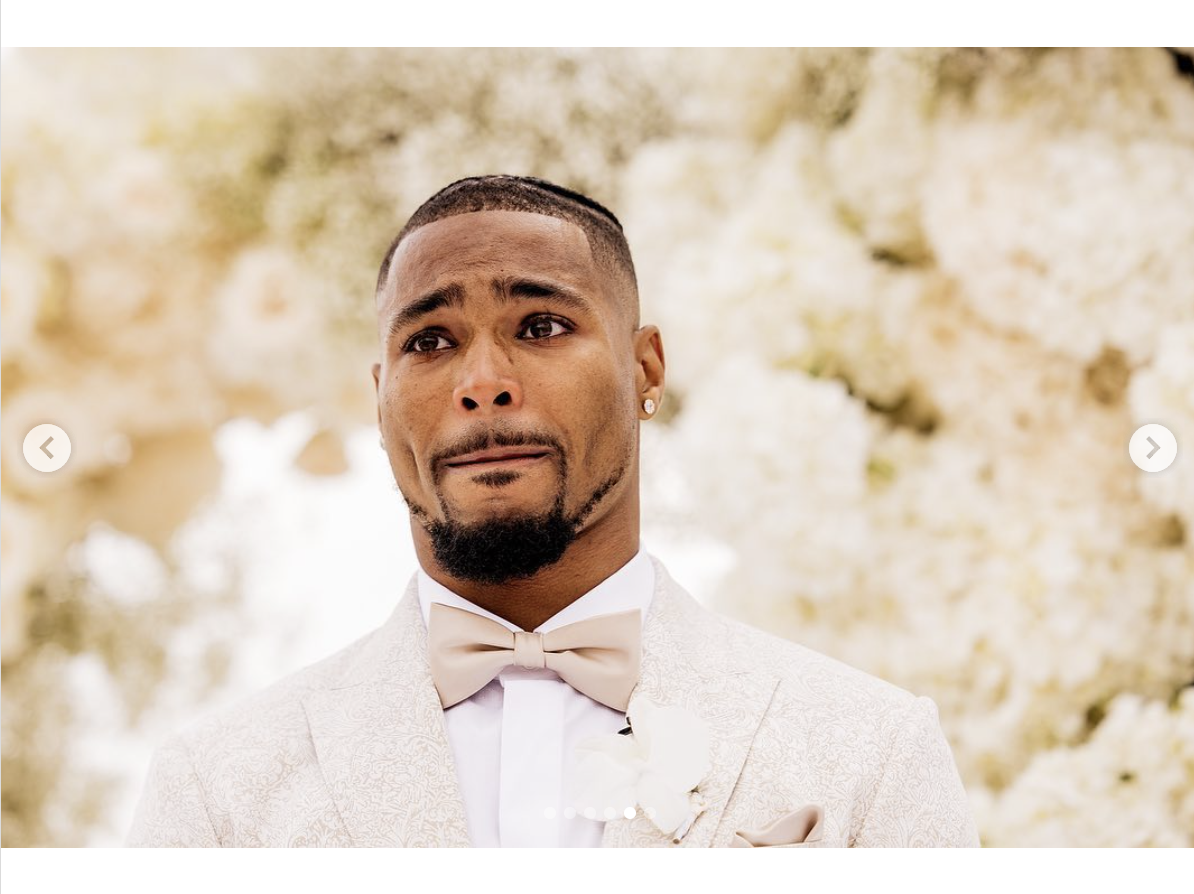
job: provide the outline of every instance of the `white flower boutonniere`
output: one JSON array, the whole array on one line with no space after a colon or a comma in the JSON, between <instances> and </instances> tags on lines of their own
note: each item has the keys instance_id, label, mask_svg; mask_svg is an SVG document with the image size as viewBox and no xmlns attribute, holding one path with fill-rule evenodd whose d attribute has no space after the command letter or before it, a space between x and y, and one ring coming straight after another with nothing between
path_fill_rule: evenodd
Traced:
<instances>
[{"instance_id":1,"label":"white flower boutonniere","mask_svg":"<svg viewBox=\"0 0 1194 894\"><path fill-rule=\"evenodd\" d=\"M708 803L696 789L710 770L710 737L704 722L690 710L673 706L660 706L642 697L636 697L628 706L627 718L630 728L619 733L588 738L577 744L578 763L573 806L583 816L609 819L619 816L632 817L639 808L655 826L678 842Z\"/></svg>"}]
</instances>

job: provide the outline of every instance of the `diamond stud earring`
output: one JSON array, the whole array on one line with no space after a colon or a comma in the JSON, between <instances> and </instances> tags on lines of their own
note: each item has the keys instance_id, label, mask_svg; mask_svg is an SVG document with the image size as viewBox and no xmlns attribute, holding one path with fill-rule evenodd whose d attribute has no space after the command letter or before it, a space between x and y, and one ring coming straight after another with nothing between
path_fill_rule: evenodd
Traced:
<instances>
[{"instance_id":1,"label":"diamond stud earring","mask_svg":"<svg viewBox=\"0 0 1194 894\"><path fill-rule=\"evenodd\" d=\"M643 408L647 414L652 414L655 412L656 406L655 402L649 398L643 401Z\"/></svg>"}]
</instances>

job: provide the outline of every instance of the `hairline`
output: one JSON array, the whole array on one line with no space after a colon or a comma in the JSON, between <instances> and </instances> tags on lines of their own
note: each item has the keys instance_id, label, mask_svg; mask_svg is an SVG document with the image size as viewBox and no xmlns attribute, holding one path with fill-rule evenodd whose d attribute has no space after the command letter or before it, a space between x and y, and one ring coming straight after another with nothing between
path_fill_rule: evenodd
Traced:
<instances>
[{"instance_id":1,"label":"hairline","mask_svg":"<svg viewBox=\"0 0 1194 894\"><path fill-rule=\"evenodd\" d=\"M397 235L392 242L383 261L384 278L380 276L375 291L375 305L388 284L394 268L394 260L400 246L411 236L431 224L460 215L499 212L507 212L535 214L568 223L580 230L584 237L594 266L600 270L607 282L612 282L619 291L629 286L631 290L630 296L609 295L616 310L632 317L632 330L639 327L637 292L637 285L615 258L604 258L607 253L595 250L592 237L587 228L563 213L552 213L547 210L536 210L497 208L474 209L462 207L420 222L412 227L408 223Z\"/></svg>"}]
</instances>

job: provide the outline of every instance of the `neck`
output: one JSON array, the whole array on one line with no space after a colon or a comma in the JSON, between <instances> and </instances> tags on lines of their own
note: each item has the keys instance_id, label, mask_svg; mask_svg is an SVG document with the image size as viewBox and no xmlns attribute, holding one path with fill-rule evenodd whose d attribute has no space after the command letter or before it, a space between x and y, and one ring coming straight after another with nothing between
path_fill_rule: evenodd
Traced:
<instances>
[{"instance_id":1,"label":"neck","mask_svg":"<svg viewBox=\"0 0 1194 894\"><path fill-rule=\"evenodd\" d=\"M432 579L478 606L529 632L587 593L630 561L639 551L639 525L637 501L632 501L632 512L611 514L580 533L557 562L532 576L500 584L483 584L456 578L444 571L435 560L430 540L425 531L412 520L416 551L420 565Z\"/></svg>"}]
</instances>

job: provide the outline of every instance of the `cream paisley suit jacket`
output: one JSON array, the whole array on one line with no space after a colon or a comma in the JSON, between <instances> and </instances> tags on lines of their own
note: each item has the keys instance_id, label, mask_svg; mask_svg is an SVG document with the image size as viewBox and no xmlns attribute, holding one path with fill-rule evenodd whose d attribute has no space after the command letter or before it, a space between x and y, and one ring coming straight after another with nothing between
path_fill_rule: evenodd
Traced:
<instances>
[{"instance_id":1,"label":"cream paisley suit jacket","mask_svg":"<svg viewBox=\"0 0 1194 894\"><path fill-rule=\"evenodd\" d=\"M739 831L765 828L802 807L817 806L821 816L818 837L795 846L979 846L974 821L934 703L792 642L771 635L702 607L652 555L657 588L644 626L640 682L634 691L658 703L681 705L703 717L712 735L712 770L699 787L708 804L677 845L642 815L605 822L603 847L722 847L731 845ZM465 812L440 702L430 676L415 574L387 623L332 656L295 673L225 713L193 724L157 750L127 841L137 846L469 846Z\"/></svg>"}]
</instances>

